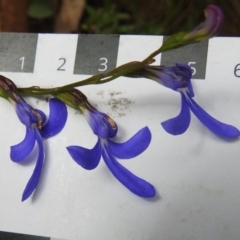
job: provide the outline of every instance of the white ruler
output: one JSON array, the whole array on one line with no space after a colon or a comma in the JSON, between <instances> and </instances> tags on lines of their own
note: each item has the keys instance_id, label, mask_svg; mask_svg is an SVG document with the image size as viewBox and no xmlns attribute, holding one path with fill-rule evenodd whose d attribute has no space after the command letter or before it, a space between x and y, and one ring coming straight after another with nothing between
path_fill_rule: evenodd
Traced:
<instances>
[{"instance_id":1,"label":"white ruler","mask_svg":"<svg viewBox=\"0 0 240 240\"><path fill-rule=\"evenodd\" d=\"M83 117L70 108L66 126L60 134L45 141L46 149L46 162L40 182L34 196L22 203L21 195L36 163L27 159L22 165L11 162L9 155L9 148L22 140L25 134L25 128L19 121L9 103L4 100L0 100L1 118L1 136L0 141L1 157L0 180L0 230L65 239L224 239L239 239L240 205L239 171L240 167L240 141L228 142L215 136L193 116L188 131L181 136L171 136L162 129L161 122L177 115L180 110L180 98L179 94L146 79L132 79L123 77L104 85L82 87L81 89L99 110L108 114L118 123L119 131L116 141L125 141L143 127L148 126L152 133L152 141L148 149L137 158L120 162L130 171L153 184L158 192L157 197L152 200L144 200L132 194L114 178L102 160L97 169L90 171L84 170L73 161L66 150L66 146L77 145L92 148L97 140ZM159 47L163 40L163 36L88 36L84 37L75 35L54 35L46 34L32 35L14 34L10 37L1 33L0 54L0 66L1 74L11 79L20 87L34 86L49 87L62 85L83 79L94 73L104 72L129 61L142 60ZM196 94L195 101L211 115L221 121L240 128L240 59L240 38L215 38L197 45L197 44L157 56L155 64L172 64L179 61L184 61L192 67L194 75L193 86ZM27 98L30 104L48 113L48 103L43 99Z\"/></svg>"}]
</instances>

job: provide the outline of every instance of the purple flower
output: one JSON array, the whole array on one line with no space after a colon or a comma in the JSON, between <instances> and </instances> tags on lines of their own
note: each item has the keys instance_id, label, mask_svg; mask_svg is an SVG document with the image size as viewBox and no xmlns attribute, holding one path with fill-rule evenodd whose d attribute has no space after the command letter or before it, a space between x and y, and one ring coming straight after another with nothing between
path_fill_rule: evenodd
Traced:
<instances>
[{"instance_id":1,"label":"purple flower","mask_svg":"<svg viewBox=\"0 0 240 240\"><path fill-rule=\"evenodd\" d=\"M164 129L169 133L175 135L181 134L185 132L189 126L191 117L190 109L198 119L211 131L220 137L225 138L237 138L240 134L239 130L233 126L223 123L217 120L211 116L205 111L193 100L194 94L190 79L191 79L191 69L188 65L184 64L177 63L175 67L167 67L158 72L159 79L158 83L163 83L167 87L179 92L181 96L181 110L178 116L170 119L161 123Z\"/></svg>"},{"instance_id":2,"label":"purple flower","mask_svg":"<svg viewBox=\"0 0 240 240\"><path fill-rule=\"evenodd\" d=\"M124 159L128 159L136 157L140 154L149 146L151 139L151 134L148 128L146 127L137 132L134 136L124 143L116 143L111 139L116 135L118 130L117 125L112 118L105 114L98 111L85 100L79 106L79 107L87 119L88 122L93 131L98 137L98 141L92 149L88 149L78 146L70 146L66 148L74 161L85 169L91 170L97 167L102 156L105 163L114 176L127 188L132 192L140 197L149 198L155 196L155 189L151 184L136 176L120 164L115 158Z\"/></svg>"},{"instance_id":3,"label":"purple flower","mask_svg":"<svg viewBox=\"0 0 240 240\"><path fill-rule=\"evenodd\" d=\"M218 34L223 23L224 19L224 15L220 7L219 7L215 5L211 4L212 5L208 5L204 11L205 12L206 20L194 29L193 31L186 35L184 37L185 40L195 40L200 41L216 35Z\"/></svg>"},{"instance_id":4,"label":"purple flower","mask_svg":"<svg viewBox=\"0 0 240 240\"><path fill-rule=\"evenodd\" d=\"M142 72L132 73L140 77L145 77L155 81L160 84L175 91L179 92L181 96L181 100L182 104L180 114L176 117L168 120L161 123L164 129L169 133L175 135L181 134L185 132L189 126L191 117L190 110L194 113L197 118L211 131L217 135L224 138L237 138L240 134L239 130L233 126L223 123L217 120L211 116L205 111L193 100L194 94L192 86L191 81L192 74L191 69L187 64L180 63L176 63L175 66L170 67L160 66L153 66L145 65L141 71Z\"/></svg>"},{"instance_id":5,"label":"purple flower","mask_svg":"<svg viewBox=\"0 0 240 240\"><path fill-rule=\"evenodd\" d=\"M14 93L15 101L11 101L15 107L19 119L26 127L26 133L25 137L22 142L18 144L11 147L10 156L12 161L16 162L20 162L24 160L32 151L36 142L38 146L38 155L36 165L32 175L29 180L24 190L22 197L22 201L23 201L30 197L30 196L36 188L40 178L44 162L45 156L44 147L42 138L48 138L60 132L64 126L66 122L67 118L67 112L66 105L61 101L55 98L51 99L49 103L50 107L50 115L47 123L45 114L41 111L33 108L28 104L24 100L24 99Z\"/></svg>"},{"instance_id":6,"label":"purple flower","mask_svg":"<svg viewBox=\"0 0 240 240\"><path fill-rule=\"evenodd\" d=\"M191 95L193 95L192 87L191 84L190 80L192 75L190 67L186 64L176 63L175 66L169 67L161 66L157 66L145 65L143 69L142 68L141 76L139 73L138 77L145 77L155 81L160 84L175 91L179 91L179 89L187 88L191 91Z\"/></svg>"}]
</instances>

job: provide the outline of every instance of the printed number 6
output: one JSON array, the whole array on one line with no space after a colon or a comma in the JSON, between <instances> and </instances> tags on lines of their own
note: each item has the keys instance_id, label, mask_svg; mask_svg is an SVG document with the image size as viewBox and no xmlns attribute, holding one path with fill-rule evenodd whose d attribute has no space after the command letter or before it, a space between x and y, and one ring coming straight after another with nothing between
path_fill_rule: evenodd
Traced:
<instances>
[{"instance_id":1,"label":"printed number 6","mask_svg":"<svg viewBox=\"0 0 240 240\"><path fill-rule=\"evenodd\" d=\"M192 75L195 75L196 73L196 68L191 66L192 64L196 64L196 62L188 62L188 64L190 67L192 71Z\"/></svg>"},{"instance_id":2,"label":"printed number 6","mask_svg":"<svg viewBox=\"0 0 240 240\"><path fill-rule=\"evenodd\" d=\"M107 65L108 61L107 58L100 58L100 61L104 61L99 65L103 66L103 68L98 68L98 71L106 71L107 69Z\"/></svg>"},{"instance_id":3,"label":"printed number 6","mask_svg":"<svg viewBox=\"0 0 240 240\"><path fill-rule=\"evenodd\" d=\"M240 75L237 74L237 71L240 71L240 67L239 69L240 64L237 64L234 69L234 74L236 77L240 77Z\"/></svg>"}]
</instances>

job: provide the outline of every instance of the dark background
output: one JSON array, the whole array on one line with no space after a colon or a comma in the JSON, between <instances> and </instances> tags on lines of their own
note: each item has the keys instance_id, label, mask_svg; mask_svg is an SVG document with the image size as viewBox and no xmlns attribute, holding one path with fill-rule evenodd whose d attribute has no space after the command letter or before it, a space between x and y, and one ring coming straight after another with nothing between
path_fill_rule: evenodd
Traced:
<instances>
[{"instance_id":1,"label":"dark background","mask_svg":"<svg viewBox=\"0 0 240 240\"><path fill-rule=\"evenodd\" d=\"M173 33L190 29L204 20L203 10L207 4L217 4L222 8L225 14L225 22L220 35L223 36L240 36L240 0L191 0L193 1L185 0L140 0L114 0L37 0L0 0L0 31L5 32L29 32L33 33L40 32L50 33L54 32L59 33L91 33L114 34L140 34L163 35L169 35Z\"/></svg>"}]
</instances>

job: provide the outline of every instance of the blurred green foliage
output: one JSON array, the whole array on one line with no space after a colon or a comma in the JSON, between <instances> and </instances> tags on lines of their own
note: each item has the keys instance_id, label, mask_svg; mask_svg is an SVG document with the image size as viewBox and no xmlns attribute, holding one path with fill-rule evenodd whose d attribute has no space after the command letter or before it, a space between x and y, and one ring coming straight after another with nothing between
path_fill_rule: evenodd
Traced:
<instances>
[{"instance_id":1,"label":"blurred green foliage","mask_svg":"<svg viewBox=\"0 0 240 240\"><path fill-rule=\"evenodd\" d=\"M176 1L168 0L170 1L160 1L152 0L140 2L136 1L131 1L126 4L119 4L119 1L104 0L101 4L96 4L96 2L87 1L84 17L80 25L79 32L90 33L97 33L108 34L112 33L119 34L151 34L155 35L162 34L169 34L169 29L171 32L172 26L176 28L176 23L179 24L184 23L181 30L190 29L203 13L199 11L189 18L188 12L182 10L184 7L182 3L176 5ZM184 16L184 22L182 16Z\"/></svg>"},{"instance_id":2,"label":"blurred green foliage","mask_svg":"<svg viewBox=\"0 0 240 240\"><path fill-rule=\"evenodd\" d=\"M119 11L116 4L115 3L108 0L104 0L104 3L102 7L97 8L93 6L87 5L86 5L85 9L85 13L87 17L86 21L80 25L80 32L95 33L107 34L114 33L129 33L133 31L134 27L131 23L129 23L130 16L128 13L120 12Z\"/></svg>"},{"instance_id":3,"label":"blurred green foliage","mask_svg":"<svg viewBox=\"0 0 240 240\"><path fill-rule=\"evenodd\" d=\"M193 1L185 0L180 1L176 0L145 0L141 1L137 0L119 0L115 1L105 0L101 1L95 0L88 0L86 10L79 29L80 32L93 33L139 34L168 35L181 31L186 31L190 30L205 19L203 11L208 4L217 4L222 8L225 14L225 23L222 29L221 35L235 36L240 34L240 0L191 0Z\"/></svg>"},{"instance_id":4,"label":"blurred green foliage","mask_svg":"<svg viewBox=\"0 0 240 240\"><path fill-rule=\"evenodd\" d=\"M31 0L30 3L30 5L28 9L28 16L33 18L40 19L48 18L53 16L54 12L54 11L50 6L48 0Z\"/></svg>"},{"instance_id":5,"label":"blurred green foliage","mask_svg":"<svg viewBox=\"0 0 240 240\"><path fill-rule=\"evenodd\" d=\"M177 32L190 30L204 20L204 15L203 11L207 4L217 4L223 9L226 19L222 30L221 35L236 36L240 36L240 0L191 0L193 1L185 0L180 1L176 0L130 0L118 0L114 1L110 0L87 0L83 16L79 25L79 33L86 33L111 34L140 34L163 35L170 35ZM57 14L62 2L61 0L55 0L55 10L52 4L53 0L30 0L30 5L28 11L28 15L35 19L42 19L51 18L51 21L54 22L54 18ZM47 30L50 27L48 22L46 27Z\"/></svg>"}]
</instances>

